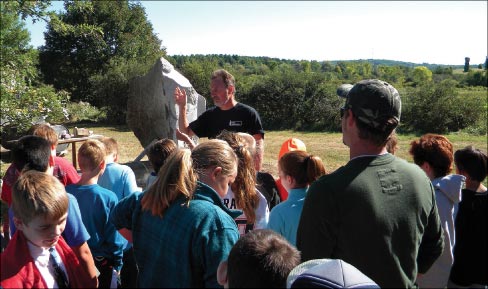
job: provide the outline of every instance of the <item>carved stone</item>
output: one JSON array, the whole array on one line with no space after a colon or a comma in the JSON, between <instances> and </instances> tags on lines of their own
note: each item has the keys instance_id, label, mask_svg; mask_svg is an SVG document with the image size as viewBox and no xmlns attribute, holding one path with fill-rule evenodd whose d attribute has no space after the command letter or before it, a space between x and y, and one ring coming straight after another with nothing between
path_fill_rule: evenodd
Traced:
<instances>
[{"instance_id":1,"label":"carved stone","mask_svg":"<svg viewBox=\"0 0 488 289\"><path fill-rule=\"evenodd\" d=\"M156 139L161 138L169 138L176 141L176 129L178 125L178 111L174 99L174 91L177 85L186 90L187 98L187 117L189 122L195 120L206 108L206 101L204 97L197 93L188 80L184 76L174 69L173 65L163 58L160 58L146 75L131 79L129 86L129 94L127 106L127 124L144 148ZM178 142L180 146L183 146L182 142Z\"/></svg>"}]
</instances>

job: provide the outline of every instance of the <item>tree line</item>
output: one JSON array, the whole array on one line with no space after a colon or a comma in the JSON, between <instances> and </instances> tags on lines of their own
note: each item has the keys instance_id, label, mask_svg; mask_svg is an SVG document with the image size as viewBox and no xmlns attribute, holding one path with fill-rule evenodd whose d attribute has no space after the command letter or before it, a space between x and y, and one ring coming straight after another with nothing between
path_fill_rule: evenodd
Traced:
<instances>
[{"instance_id":1,"label":"tree line","mask_svg":"<svg viewBox=\"0 0 488 289\"><path fill-rule=\"evenodd\" d=\"M2 129L14 125L20 130L25 129L33 118L43 118L51 122L66 122L79 106L72 106L77 103L86 103L106 113L106 121L119 124L125 122L130 78L146 74L159 57L165 57L190 81L198 93L207 98L207 102L211 105L209 89L210 74L214 69L225 68L237 78L237 100L257 108L266 130L282 129L340 131L339 107L345 102L337 97L336 90L339 85L369 78L378 78L389 82L399 90L403 102L401 131L442 133L463 130L475 133L486 134L486 110L487 76L486 67L457 73L458 67L419 65L383 60L333 61L311 61L229 55L168 55L148 20L144 9L138 2L120 1L64 1L64 12L48 12L49 1L0 1L2 15L1 90ZM24 25L28 15L35 21L46 21L45 45L36 49L29 46L30 36Z\"/></svg>"}]
</instances>

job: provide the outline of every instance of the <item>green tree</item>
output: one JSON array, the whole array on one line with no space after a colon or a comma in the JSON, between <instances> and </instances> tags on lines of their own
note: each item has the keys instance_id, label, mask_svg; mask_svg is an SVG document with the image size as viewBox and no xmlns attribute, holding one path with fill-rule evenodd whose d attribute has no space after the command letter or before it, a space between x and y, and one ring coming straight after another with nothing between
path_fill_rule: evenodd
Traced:
<instances>
[{"instance_id":1,"label":"green tree","mask_svg":"<svg viewBox=\"0 0 488 289\"><path fill-rule=\"evenodd\" d=\"M199 61L193 60L184 63L181 68L180 71L190 82L198 93L205 97L208 104L212 103L210 92L210 84L211 76L212 72L218 68L217 62L215 60L211 60ZM239 93L239 90L237 86L237 93Z\"/></svg>"},{"instance_id":2,"label":"green tree","mask_svg":"<svg viewBox=\"0 0 488 289\"><path fill-rule=\"evenodd\" d=\"M378 65L373 68L375 69L374 70L373 75L377 78L381 79L390 83L396 86L401 87L405 81L405 73L400 66L394 66Z\"/></svg>"},{"instance_id":3,"label":"green tree","mask_svg":"<svg viewBox=\"0 0 488 289\"><path fill-rule=\"evenodd\" d=\"M108 117L116 117L118 121L125 121L127 93L126 87L129 79L139 74L145 73L155 62L158 58L165 55L165 48L161 48L161 40L154 34L152 25L147 19L144 9L140 3L124 1L65 1L65 11L59 13L56 21L51 21L45 34L46 44L40 48L40 66L47 83L53 84L56 88L65 89L71 92L74 101L86 101L98 106L110 106ZM122 87L114 91L114 87Z\"/></svg>"},{"instance_id":4,"label":"green tree","mask_svg":"<svg viewBox=\"0 0 488 289\"><path fill-rule=\"evenodd\" d=\"M469 86L483 86L488 87L487 71L481 71L483 70L476 71L470 70L466 76L465 81L465 83Z\"/></svg>"},{"instance_id":5,"label":"green tree","mask_svg":"<svg viewBox=\"0 0 488 289\"><path fill-rule=\"evenodd\" d=\"M412 78L415 85L422 85L432 81L432 71L430 71L427 67L423 66L418 66L416 67L415 67L412 73Z\"/></svg>"},{"instance_id":6,"label":"green tree","mask_svg":"<svg viewBox=\"0 0 488 289\"><path fill-rule=\"evenodd\" d=\"M46 120L52 122L60 122L66 119L66 113L65 106L70 96L65 92L57 92L51 87L40 83L36 67L38 53L29 45L30 36L23 20L30 15L35 21L42 17L47 17L46 8L46 3L31 1L0 1L1 20L0 41L1 45L0 62L1 67L0 88L1 99L0 104L2 136L2 142L11 137L16 137L24 132L37 120ZM16 136L8 136L16 131Z\"/></svg>"}]
</instances>

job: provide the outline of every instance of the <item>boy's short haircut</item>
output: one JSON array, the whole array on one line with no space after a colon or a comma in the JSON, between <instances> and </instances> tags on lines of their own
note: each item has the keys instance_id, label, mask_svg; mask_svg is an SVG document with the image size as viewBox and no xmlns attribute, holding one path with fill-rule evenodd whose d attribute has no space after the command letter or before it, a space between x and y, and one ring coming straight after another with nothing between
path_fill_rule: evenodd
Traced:
<instances>
[{"instance_id":1,"label":"boy's short haircut","mask_svg":"<svg viewBox=\"0 0 488 289\"><path fill-rule=\"evenodd\" d=\"M41 216L49 220L58 220L68 212L68 196L62 183L53 176L43 172L30 170L21 174L12 189L12 207L14 216L20 219L25 224L29 223L34 217Z\"/></svg>"},{"instance_id":2,"label":"boy's short haircut","mask_svg":"<svg viewBox=\"0 0 488 289\"><path fill-rule=\"evenodd\" d=\"M169 155L177 149L177 145L174 141L170 139L165 138L157 141L150 145L147 154L149 160L155 172L158 173L160 168L162 167Z\"/></svg>"},{"instance_id":3,"label":"boy's short haircut","mask_svg":"<svg viewBox=\"0 0 488 289\"><path fill-rule=\"evenodd\" d=\"M470 145L462 149L457 150L454 154L454 160L456 167L460 170L464 171L472 179L479 182L483 182L486 177L488 173L488 157L486 153Z\"/></svg>"},{"instance_id":4,"label":"boy's short haircut","mask_svg":"<svg viewBox=\"0 0 488 289\"><path fill-rule=\"evenodd\" d=\"M12 162L19 171L25 170L36 170L42 172L48 171L49 163L49 159L51 155L51 145L48 140L42 137L38 136L30 135L26 135L17 140L13 149L12 150Z\"/></svg>"},{"instance_id":5,"label":"boy's short haircut","mask_svg":"<svg viewBox=\"0 0 488 289\"><path fill-rule=\"evenodd\" d=\"M240 238L233 247L229 253L227 269L227 277L229 288L285 288L287 277L290 271L300 263L300 252L281 235L271 230L265 229L259 229L251 231Z\"/></svg>"},{"instance_id":6,"label":"boy's short haircut","mask_svg":"<svg viewBox=\"0 0 488 289\"><path fill-rule=\"evenodd\" d=\"M109 155L113 153L118 153L118 144L117 142L114 138L110 137L105 137L101 139L101 141L105 146L106 155Z\"/></svg>"},{"instance_id":7,"label":"boy's short haircut","mask_svg":"<svg viewBox=\"0 0 488 289\"><path fill-rule=\"evenodd\" d=\"M38 124L34 125L29 129L28 134L42 137L46 139L50 142L51 145L56 146L58 143L58 137L56 131L50 125L46 124Z\"/></svg>"},{"instance_id":8,"label":"boy's short haircut","mask_svg":"<svg viewBox=\"0 0 488 289\"><path fill-rule=\"evenodd\" d=\"M79 165L82 170L92 170L99 166L105 158L106 154L106 149L104 143L98 140L88 140L83 143L80 147L78 151L78 157Z\"/></svg>"}]
</instances>

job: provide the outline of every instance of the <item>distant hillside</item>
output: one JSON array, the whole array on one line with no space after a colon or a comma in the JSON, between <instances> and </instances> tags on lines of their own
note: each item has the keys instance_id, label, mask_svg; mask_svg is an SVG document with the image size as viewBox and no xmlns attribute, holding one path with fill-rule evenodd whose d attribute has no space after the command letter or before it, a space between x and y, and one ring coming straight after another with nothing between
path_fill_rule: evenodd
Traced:
<instances>
[{"instance_id":1,"label":"distant hillside","mask_svg":"<svg viewBox=\"0 0 488 289\"><path fill-rule=\"evenodd\" d=\"M374 65L397 66L404 66L409 67L424 66L430 69L431 70L435 69L437 67L451 67L454 69L460 69L464 68L464 65L443 65L439 64L421 63L421 64L409 62L391 60L381 59L361 59L357 60L338 60L328 61L332 64L336 64L339 62L368 62ZM470 65L473 66L473 64ZM477 63L476 66L478 65Z\"/></svg>"},{"instance_id":2,"label":"distant hillside","mask_svg":"<svg viewBox=\"0 0 488 289\"><path fill-rule=\"evenodd\" d=\"M238 61L249 61L253 62L252 60L259 62L258 63L278 62L293 63L305 61L303 60L274 58L265 56L249 56L239 55L217 54L194 54L190 55L168 55L168 56L176 59L180 58L184 58L191 57L199 59L217 59L231 64ZM382 59L360 59L358 60L347 60L311 61L320 63L327 62L333 65L335 65L340 62L346 63L369 62L374 66L378 65L393 66L401 66L408 67L425 66L431 70L433 70L438 67L444 68L451 67L453 70L458 69L464 69L464 65L448 65L424 63L416 63L392 60ZM471 67L474 68L479 65L471 62Z\"/></svg>"}]
</instances>

